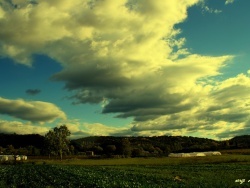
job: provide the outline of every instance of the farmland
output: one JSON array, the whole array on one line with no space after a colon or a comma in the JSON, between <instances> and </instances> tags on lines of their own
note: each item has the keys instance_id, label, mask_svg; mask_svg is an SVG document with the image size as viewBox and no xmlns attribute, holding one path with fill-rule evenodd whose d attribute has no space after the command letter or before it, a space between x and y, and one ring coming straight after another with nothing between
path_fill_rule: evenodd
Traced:
<instances>
[{"instance_id":1,"label":"farmland","mask_svg":"<svg viewBox=\"0 0 250 188\"><path fill-rule=\"evenodd\" d=\"M70 159L61 161L55 160L42 160L36 159L21 163L0 165L0 187L45 187L49 188L56 187L104 187L147 187L151 188L160 187L243 187L250 187L250 163L250 156L246 155L225 155L223 156L202 157L192 158L180 158L176 159L170 158L141 158L93 160L87 159L83 160L75 159Z\"/></svg>"}]
</instances>

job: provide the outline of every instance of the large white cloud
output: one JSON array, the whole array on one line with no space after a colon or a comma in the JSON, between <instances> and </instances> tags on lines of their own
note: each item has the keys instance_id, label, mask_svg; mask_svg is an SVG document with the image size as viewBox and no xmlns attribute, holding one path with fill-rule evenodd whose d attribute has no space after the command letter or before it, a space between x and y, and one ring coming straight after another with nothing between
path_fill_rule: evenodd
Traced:
<instances>
[{"instance_id":1,"label":"large white cloud","mask_svg":"<svg viewBox=\"0 0 250 188\"><path fill-rule=\"evenodd\" d=\"M58 118L66 119L66 114L55 105L51 103L39 101L26 101L22 99L13 100L2 98L0 96L0 114L4 114L21 119L30 121L34 122L38 122L42 123L47 122L51 122Z\"/></svg>"},{"instance_id":2,"label":"large white cloud","mask_svg":"<svg viewBox=\"0 0 250 188\"><path fill-rule=\"evenodd\" d=\"M137 0L128 2L124 0L113 1L109 0L102 1L96 0L89 1L77 0L72 3L65 0L61 1L37 1L39 4L32 4L27 1L11 1L2 1L2 18L0 22L1 29L0 36L2 40L1 47L1 53L16 59L18 63L31 64L30 55L34 53L45 53L57 59L62 63L67 64L86 64L94 61L99 61L99 66L107 66L105 62L102 64L102 58L114 59L117 66L119 58L119 67L123 67L128 74L138 74L144 70L136 71L134 70L139 64L141 68L145 67L146 70L158 68L158 66L165 63L164 59L171 52L171 48L161 39L168 36L172 33L174 25L184 20L187 15L187 8L199 1L197 0L183 0L176 2L154 1L141 1ZM147 61L147 68L143 65Z\"/></svg>"}]
</instances>

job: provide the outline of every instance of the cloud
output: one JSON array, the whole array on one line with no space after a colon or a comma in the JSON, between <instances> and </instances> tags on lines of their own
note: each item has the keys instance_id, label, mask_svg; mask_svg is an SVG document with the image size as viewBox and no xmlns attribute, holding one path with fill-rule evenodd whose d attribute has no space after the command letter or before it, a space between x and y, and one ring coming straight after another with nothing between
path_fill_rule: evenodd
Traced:
<instances>
[{"instance_id":1,"label":"cloud","mask_svg":"<svg viewBox=\"0 0 250 188\"><path fill-rule=\"evenodd\" d=\"M222 12L222 10L216 9L214 9L206 5L206 0L200 0L199 3L199 4L201 7L203 12L205 13L205 12L214 14L218 14Z\"/></svg>"},{"instance_id":2,"label":"cloud","mask_svg":"<svg viewBox=\"0 0 250 188\"><path fill-rule=\"evenodd\" d=\"M229 128L240 125L243 129L248 120L249 102L247 95L249 91L249 78L246 74L222 81L216 81L216 77L222 74L221 69L234 59L232 55L213 56L209 55L192 54L185 46L186 38L178 38L179 30L175 29L175 25L184 21L187 17L188 8L199 3L204 11L212 13L219 13L219 10L208 7L204 1L194 0L164 1L140 0L93 0L89 1L77 0L73 3L66 0L51 0L37 1L38 5L22 0L14 2L15 6L7 1L2 2L0 12L0 29L0 55L12 58L17 62L32 67L32 54L43 54L58 61L63 67L62 71L54 74L50 80L65 82L65 88L74 94L69 98L76 104L82 103L101 104L103 109L102 113L115 113L118 118L134 117L134 121L128 128L115 128L106 126L100 123L72 126L71 128L75 135L88 135L92 134L113 135L125 134L136 135L160 135L169 134L173 135L193 133L193 129L200 130L205 134L215 133L217 137ZM0 113L31 121L51 121L57 118L65 118L65 114L53 104L36 101L10 100L0 98Z\"/></svg>"},{"instance_id":3,"label":"cloud","mask_svg":"<svg viewBox=\"0 0 250 188\"><path fill-rule=\"evenodd\" d=\"M248 127L247 129L243 129L234 131L227 130L229 131L223 132L219 134L218 135L221 140L226 140L230 138L232 138L238 136L244 135L248 135L250 134L250 130Z\"/></svg>"},{"instance_id":4,"label":"cloud","mask_svg":"<svg viewBox=\"0 0 250 188\"><path fill-rule=\"evenodd\" d=\"M6 133L13 134L11 133L22 134L36 134L45 135L49 130L49 128L44 126L37 126L39 125L34 126L29 123L24 123L17 121L10 121L0 120L0 132L2 133Z\"/></svg>"},{"instance_id":5,"label":"cloud","mask_svg":"<svg viewBox=\"0 0 250 188\"><path fill-rule=\"evenodd\" d=\"M234 3L234 0L226 0L225 3L226 5Z\"/></svg>"},{"instance_id":6,"label":"cloud","mask_svg":"<svg viewBox=\"0 0 250 188\"><path fill-rule=\"evenodd\" d=\"M58 118L66 119L66 116L64 112L60 110L57 106L51 103L39 101L26 101L22 99L13 100L2 98L0 96L0 114L4 114L21 119L30 121L34 122L38 122L42 123L47 122L51 122Z\"/></svg>"},{"instance_id":7,"label":"cloud","mask_svg":"<svg viewBox=\"0 0 250 188\"><path fill-rule=\"evenodd\" d=\"M189 104L187 109L178 111L164 114L161 110L162 115L155 116L151 118L146 119L144 114L142 121L135 121L132 125L132 131L153 131L153 130L161 132L170 130L175 131L182 131L183 135L188 135L200 132L201 135L216 139L229 138L232 136L236 136L239 131L243 133L243 132L248 130L250 119L250 99L249 95L250 89L250 78L248 75L240 74L235 77L224 80L220 82L216 81L209 84L205 82L206 85L197 85L194 91L190 90L190 95L186 95L185 98L187 100L186 105ZM174 104L175 108L178 105ZM150 114L152 115L153 110Z\"/></svg>"},{"instance_id":8,"label":"cloud","mask_svg":"<svg viewBox=\"0 0 250 188\"><path fill-rule=\"evenodd\" d=\"M76 119L73 119L69 120L63 121L59 123L58 122L58 126L62 125L62 124L66 125L71 133L71 138L73 139L85 137L90 136L126 136L137 135L140 133L136 133L132 131L131 132L130 126L120 127L111 126L105 125L101 123L91 123L81 122L81 120Z\"/></svg>"},{"instance_id":9,"label":"cloud","mask_svg":"<svg viewBox=\"0 0 250 188\"><path fill-rule=\"evenodd\" d=\"M97 62L100 67L107 66L105 62L101 63L104 57L112 56L106 60L113 60L122 59L121 66L130 70L135 74L131 65L126 66L128 60L142 64L141 60L148 60L148 57L154 57L154 62L148 64L149 68L157 68L161 63L160 59L164 58L164 53L169 53L171 50L161 38L169 35L172 31L174 25L184 20L187 16L187 8L198 2L198 0L183 0L179 2L168 2L132 1L118 0L114 3L112 0L98 1L87 1L77 0L72 3L70 3L65 0L59 2L54 0L50 1L42 1L37 4L33 4L26 1L16 1L17 9L7 1L2 2L2 12L3 17L0 21L0 26L5 29L0 31L1 43L1 54L8 56L23 64L30 65L32 62L31 55L35 53L41 53L46 54L58 60L63 64L67 65L72 64L86 64L91 61Z\"/></svg>"},{"instance_id":10,"label":"cloud","mask_svg":"<svg viewBox=\"0 0 250 188\"><path fill-rule=\"evenodd\" d=\"M27 89L26 92L26 94L34 96L32 95L36 95L40 93L42 91L39 89Z\"/></svg>"}]
</instances>

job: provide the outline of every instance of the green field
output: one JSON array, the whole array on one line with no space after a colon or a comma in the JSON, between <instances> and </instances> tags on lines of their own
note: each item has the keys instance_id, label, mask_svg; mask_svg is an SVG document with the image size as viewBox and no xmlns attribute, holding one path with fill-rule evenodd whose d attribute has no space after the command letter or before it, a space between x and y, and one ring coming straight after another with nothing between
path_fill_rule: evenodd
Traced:
<instances>
[{"instance_id":1,"label":"green field","mask_svg":"<svg viewBox=\"0 0 250 188\"><path fill-rule=\"evenodd\" d=\"M92 188L97 187L115 187L119 188L126 187L158 188L167 187L209 187L250 187L250 155L223 155L221 156L202 157L192 158L139 158L117 159L69 159L61 161L53 160L47 160L31 159L24 163L16 164L4 164L0 165L0 187L45 187L49 188L54 187L56 188L61 187L88 187Z\"/></svg>"}]
</instances>

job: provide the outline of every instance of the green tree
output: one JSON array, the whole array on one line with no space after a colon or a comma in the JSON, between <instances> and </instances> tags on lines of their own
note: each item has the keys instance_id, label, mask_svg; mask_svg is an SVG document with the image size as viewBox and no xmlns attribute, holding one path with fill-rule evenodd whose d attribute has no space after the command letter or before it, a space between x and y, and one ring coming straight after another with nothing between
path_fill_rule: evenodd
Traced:
<instances>
[{"instance_id":1,"label":"green tree","mask_svg":"<svg viewBox=\"0 0 250 188\"><path fill-rule=\"evenodd\" d=\"M70 145L69 150L70 150L70 154L73 155L74 155L75 151L75 149L73 145Z\"/></svg>"},{"instance_id":2,"label":"green tree","mask_svg":"<svg viewBox=\"0 0 250 188\"><path fill-rule=\"evenodd\" d=\"M103 148L100 146L94 146L93 149L96 155L97 154L99 155L103 153Z\"/></svg>"},{"instance_id":3,"label":"green tree","mask_svg":"<svg viewBox=\"0 0 250 188\"><path fill-rule=\"evenodd\" d=\"M1 145L0 147L0 153L1 155L4 151L4 149Z\"/></svg>"},{"instance_id":4,"label":"green tree","mask_svg":"<svg viewBox=\"0 0 250 188\"><path fill-rule=\"evenodd\" d=\"M105 149L106 149L106 153L110 156L112 156L116 150L116 146L114 145L107 145Z\"/></svg>"},{"instance_id":5,"label":"green tree","mask_svg":"<svg viewBox=\"0 0 250 188\"><path fill-rule=\"evenodd\" d=\"M6 150L8 154L15 154L16 152L16 151L13 145L7 145L7 149Z\"/></svg>"},{"instance_id":6,"label":"green tree","mask_svg":"<svg viewBox=\"0 0 250 188\"><path fill-rule=\"evenodd\" d=\"M121 154L126 157L130 157L132 152L131 144L129 140L130 139L125 138L123 140L122 138L121 145Z\"/></svg>"},{"instance_id":7,"label":"green tree","mask_svg":"<svg viewBox=\"0 0 250 188\"><path fill-rule=\"evenodd\" d=\"M64 153L68 153L70 149L69 148L69 144L70 142L68 138L67 137L71 134L66 125L63 125L58 128L59 127L55 127L52 131L51 129L45 136L45 146L50 155L51 154L59 155L61 160L62 160L62 156Z\"/></svg>"},{"instance_id":8,"label":"green tree","mask_svg":"<svg viewBox=\"0 0 250 188\"><path fill-rule=\"evenodd\" d=\"M143 148L139 147L140 148L134 148L132 151L132 157L142 157L143 156L145 151L144 152Z\"/></svg>"}]
</instances>

